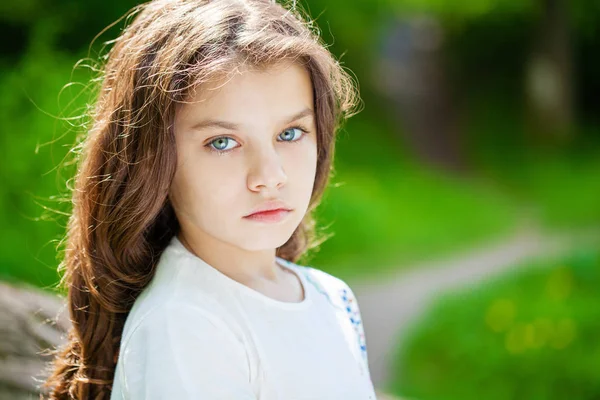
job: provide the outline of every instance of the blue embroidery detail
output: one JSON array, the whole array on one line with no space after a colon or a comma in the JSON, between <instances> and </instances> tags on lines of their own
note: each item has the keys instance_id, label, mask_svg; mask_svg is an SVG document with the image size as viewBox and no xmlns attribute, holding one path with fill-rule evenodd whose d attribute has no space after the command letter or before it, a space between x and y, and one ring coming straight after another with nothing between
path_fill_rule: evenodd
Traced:
<instances>
[{"instance_id":1,"label":"blue embroidery detail","mask_svg":"<svg viewBox=\"0 0 600 400\"><path fill-rule=\"evenodd\" d=\"M350 293L346 288L342 288L339 293L346 306L346 310L348 314L350 320L355 330L358 342L358 345L361 351L361 354L365 362L367 361L367 351L363 325L361 320L357 302L355 298Z\"/></svg>"}]
</instances>

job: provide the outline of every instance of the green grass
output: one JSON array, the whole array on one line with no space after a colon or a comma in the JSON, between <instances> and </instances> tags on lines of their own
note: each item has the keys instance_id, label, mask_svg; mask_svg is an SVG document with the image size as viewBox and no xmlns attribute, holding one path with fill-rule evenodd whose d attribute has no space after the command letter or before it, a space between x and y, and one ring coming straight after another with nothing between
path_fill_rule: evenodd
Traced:
<instances>
[{"instance_id":1,"label":"green grass","mask_svg":"<svg viewBox=\"0 0 600 400\"><path fill-rule=\"evenodd\" d=\"M400 267L452 252L509 233L517 224L519 214L511 200L490 186L478 181L448 176L422 168L393 166L387 165L385 170L376 171L372 169L348 170L340 171L336 181L343 184L329 190L320 212L320 218L324 225L331 224L328 230L335 234L322 245L317 256L311 262L318 267L346 278L353 278L359 275L372 275L396 271Z\"/></svg>"},{"instance_id":2,"label":"green grass","mask_svg":"<svg viewBox=\"0 0 600 400\"><path fill-rule=\"evenodd\" d=\"M536 212L541 223L549 228L567 228L596 226L600 225L600 159L600 152L594 154L577 157L571 156L564 156L560 157L552 156L540 157L535 160L523 163L518 169L512 168L507 172L512 175L505 184L506 191L512 193L516 199L531 206Z\"/></svg>"},{"instance_id":3,"label":"green grass","mask_svg":"<svg viewBox=\"0 0 600 400\"><path fill-rule=\"evenodd\" d=\"M595 399L600 397L600 343L597 338L600 327L600 297L597 292L600 281L600 252L596 249L583 249L561 259L529 262L513 272L472 289L464 289L441 296L410 330L404 342L398 344L394 377L389 389L391 393L421 400L518 399L542 400L563 399Z\"/></svg>"}]
</instances>

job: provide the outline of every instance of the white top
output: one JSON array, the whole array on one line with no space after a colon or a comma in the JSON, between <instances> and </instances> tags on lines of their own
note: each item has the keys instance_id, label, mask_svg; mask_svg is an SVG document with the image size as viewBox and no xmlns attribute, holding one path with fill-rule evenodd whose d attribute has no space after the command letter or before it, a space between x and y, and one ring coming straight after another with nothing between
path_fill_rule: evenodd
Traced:
<instances>
[{"instance_id":1,"label":"white top","mask_svg":"<svg viewBox=\"0 0 600 400\"><path fill-rule=\"evenodd\" d=\"M175 235L158 262L155 276L136 300L125 322L114 379L111 400L192 399L215 400L310 400L368 400L376 398L368 367L365 338L357 302L352 291L342 280L317 269L298 265L277 257L278 264L296 273L303 285L305 296L302 302L283 302L267 296L226 276L186 249Z\"/></svg>"}]
</instances>

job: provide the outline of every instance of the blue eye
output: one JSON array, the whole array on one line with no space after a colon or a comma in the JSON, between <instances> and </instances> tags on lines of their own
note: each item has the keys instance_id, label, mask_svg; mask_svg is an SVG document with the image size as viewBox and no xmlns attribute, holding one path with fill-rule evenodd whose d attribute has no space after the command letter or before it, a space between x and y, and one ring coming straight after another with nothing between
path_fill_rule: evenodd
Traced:
<instances>
[{"instance_id":1,"label":"blue eye","mask_svg":"<svg viewBox=\"0 0 600 400\"><path fill-rule=\"evenodd\" d=\"M303 134L307 132L302 129L297 127L292 127L294 128L289 128L284 131L280 134L280 137L284 136L285 137L284 141L296 141L302 138Z\"/></svg>"},{"instance_id":2,"label":"blue eye","mask_svg":"<svg viewBox=\"0 0 600 400\"><path fill-rule=\"evenodd\" d=\"M228 137L219 137L209 143L209 146L213 149L217 151L226 151L231 149L232 148L227 146L231 143L237 143L236 141Z\"/></svg>"}]
</instances>

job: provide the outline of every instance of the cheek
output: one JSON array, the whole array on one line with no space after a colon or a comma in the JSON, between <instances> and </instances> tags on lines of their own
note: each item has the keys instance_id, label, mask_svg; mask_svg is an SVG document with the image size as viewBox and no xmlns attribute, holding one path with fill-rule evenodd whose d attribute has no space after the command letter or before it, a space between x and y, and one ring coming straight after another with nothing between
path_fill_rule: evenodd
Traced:
<instances>
[{"instance_id":1,"label":"cheek","mask_svg":"<svg viewBox=\"0 0 600 400\"><path fill-rule=\"evenodd\" d=\"M295 150L286 155L287 162L286 171L289 177L299 184L306 186L310 185L312 187L316 171L317 155L316 145L312 139L302 144L301 152L296 149L292 149Z\"/></svg>"},{"instance_id":2,"label":"cheek","mask_svg":"<svg viewBox=\"0 0 600 400\"><path fill-rule=\"evenodd\" d=\"M177 192L182 204L187 210L188 214L193 214L204 219L220 214L220 210L229 208L238 196L236 190L236 186L233 182L238 173L225 165L215 166L214 164L206 165L198 159L193 162L189 162L180 166L175 175L174 181L176 184Z\"/></svg>"}]
</instances>

